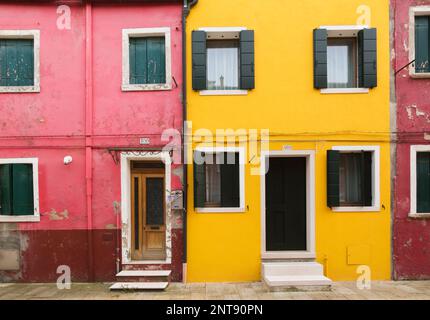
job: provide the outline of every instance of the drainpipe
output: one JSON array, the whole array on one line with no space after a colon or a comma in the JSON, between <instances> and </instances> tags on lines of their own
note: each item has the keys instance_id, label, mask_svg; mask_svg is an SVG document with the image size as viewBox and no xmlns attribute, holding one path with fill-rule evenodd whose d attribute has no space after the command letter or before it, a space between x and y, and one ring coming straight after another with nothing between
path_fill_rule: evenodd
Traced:
<instances>
[{"instance_id":1,"label":"drainpipe","mask_svg":"<svg viewBox=\"0 0 430 320\"><path fill-rule=\"evenodd\" d=\"M92 196L92 137L93 123L92 119L93 111L93 99L92 76L93 72L92 67L92 9L91 0L87 0L85 4L85 84L85 168L86 190L86 202L87 224L88 256L88 281L93 283L94 279L93 238Z\"/></svg>"},{"instance_id":2,"label":"drainpipe","mask_svg":"<svg viewBox=\"0 0 430 320\"><path fill-rule=\"evenodd\" d=\"M184 0L182 14L182 75L183 79L182 86L182 108L183 114L182 141L183 141L182 146L183 172L183 254L182 258L183 268L183 281L186 282L186 275L187 253L187 198L188 182L187 165L185 162L186 151L185 147L186 135L187 107L187 55L186 47L187 43L186 39L186 20L191 10L191 8L197 4L198 0Z\"/></svg>"}]
</instances>

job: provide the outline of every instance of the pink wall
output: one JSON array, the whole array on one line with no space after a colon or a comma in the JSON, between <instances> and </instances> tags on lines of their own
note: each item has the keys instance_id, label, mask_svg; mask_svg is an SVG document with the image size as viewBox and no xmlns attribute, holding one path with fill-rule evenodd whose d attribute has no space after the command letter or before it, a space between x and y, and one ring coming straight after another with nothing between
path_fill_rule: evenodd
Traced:
<instances>
[{"instance_id":1,"label":"pink wall","mask_svg":"<svg viewBox=\"0 0 430 320\"><path fill-rule=\"evenodd\" d=\"M417 144L429 144L429 141L424 139L424 132L430 132L430 79L414 79L409 76L409 72L407 68L395 76L396 83L397 121L397 137L398 141L396 153L396 171L394 197L395 195L393 229L393 246L394 278L399 279L430 279L430 221L423 219L412 219L408 217L410 206L410 145ZM392 0L394 35L394 43L395 55L392 60L393 69L398 70L409 63L409 6L429 5L429 1L406 0Z\"/></svg>"},{"instance_id":2,"label":"pink wall","mask_svg":"<svg viewBox=\"0 0 430 320\"><path fill-rule=\"evenodd\" d=\"M112 280L116 271L117 225L118 205L121 201L120 184L120 166L115 164L107 147L139 147L139 137L151 137L151 145L146 147L165 145L160 140L161 133L166 127L181 130L182 122L181 89L182 71L181 62L182 56L181 4L94 5L92 9L93 114L85 115L85 77L86 73L85 44L85 6L71 5L71 30L58 30L56 24L57 18L56 5L18 5L0 4L0 29L39 29L41 36L40 62L41 93L0 93L0 158L39 157L39 189L41 219L39 223L0 224L0 233L13 240L18 237L21 244L21 270L17 272L0 272L0 281L50 281L56 279L56 267L61 264L71 265L73 279L84 281L89 279L88 244L88 234L93 237L94 280ZM149 92L121 92L122 60L122 28L171 27L172 63L172 74L179 86L169 91ZM92 145L92 197L93 231L87 232L87 221L85 165L85 122L86 116L93 120ZM182 227L181 222L174 225L173 236L173 280L181 280ZM181 189L181 181L179 176L172 174L172 189ZM73 156L73 163L65 167L62 159L67 155Z\"/></svg>"}]
</instances>

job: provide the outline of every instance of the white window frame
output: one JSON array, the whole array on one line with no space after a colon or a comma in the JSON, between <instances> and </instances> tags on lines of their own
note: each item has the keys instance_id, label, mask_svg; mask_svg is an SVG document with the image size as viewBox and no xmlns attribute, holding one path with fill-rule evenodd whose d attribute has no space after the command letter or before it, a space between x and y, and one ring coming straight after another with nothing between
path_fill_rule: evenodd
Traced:
<instances>
[{"instance_id":1,"label":"white window frame","mask_svg":"<svg viewBox=\"0 0 430 320\"><path fill-rule=\"evenodd\" d=\"M240 31L247 30L247 27L205 27L197 29L206 32L207 39L210 41L216 39L222 40L233 39L240 39ZM199 93L202 96L209 96L230 95L248 95L248 90L237 89L239 90L200 90ZM239 75L240 78L240 72Z\"/></svg>"},{"instance_id":2,"label":"white window frame","mask_svg":"<svg viewBox=\"0 0 430 320\"><path fill-rule=\"evenodd\" d=\"M430 6L413 6L415 7L410 7L409 12L409 61L413 61L415 58L415 16L430 16ZM426 72L427 73L416 73L415 66L415 62L409 66L409 75L413 78L430 78L430 73Z\"/></svg>"},{"instance_id":3,"label":"white window frame","mask_svg":"<svg viewBox=\"0 0 430 320\"><path fill-rule=\"evenodd\" d=\"M25 93L40 92L40 30L0 30L0 39L33 39L34 61L34 74L33 79L34 83L33 86L0 86L0 93Z\"/></svg>"},{"instance_id":4,"label":"white window frame","mask_svg":"<svg viewBox=\"0 0 430 320\"><path fill-rule=\"evenodd\" d=\"M206 153L213 154L224 152L239 152L239 192L240 198L239 207L228 207L206 208L195 208L196 213L241 213L245 212L245 147L199 147L194 150ZM193 163L194 166L194 160Z\"/></svg>"},{"instance_id":5,"label":"white window frame","mask_svg":"<svg viewBox=\"0 0 430 320\"><path fill-rule=\"evenodd\" d=\"M34 214L32 215L10 216L0 215L0 222L40 222L39 201L38 164L38 158L4 158L0 160L0 164L32 164L33 174L33 194L34 210Z\"/></svg>"},{"instance_id":6,"label":"white window frame","mask_svg":"<svg viewBox=\"0 0 430 320\"><path fill-rule=\"evenodd\" d=\"M372 157L372 206L345 206L333 207L332 210L334 212L379 212L381 207L380 202L380 146L335 146L330 150L336 150L342 153L351 153L364 151L368 151L373 152Z\"/></svg>"},{"instance_id":7,"label":"white window frame","mask_svg":"<svg viewBox=\"0 0 430 320\"><path fill-rule=\"evenodd\" d=\"M172 88L171 52L171 32L170 27L160 27L158 28L145 28L123 29L122 32L122 91L156 91L171 90ZM145 38L150 37L156 37L162 35L165 39L165 51L166 83L154 84L130 84L129 42L129 39L133 37Z\"/></svg>"},{"instance_id":8,"label":"white window frame","mask_svg":"<svg viewBox=\"0 0 430 320\"><path fill-rule=\"evenodd\" d=\"M327 29L328 37L333 38L356 38L360 30L366 29L369 27L366 25L342 25L338 26L320 26L319 29ZM370 92L369 88L327 88L323 89L319 89L321 94L366 94Z\"/></svg>"},{"instance_id":9,"label":"white window frame","mask_svg":"<svg viewBox=\"0 0 430 320\"><path fill-rule=\"evenodd\" d=\"M409 217L414 218L419 218L426 217L430 218L430 213L417 213L417 174L416 157L418 152L430 152L430 145L411 145L410 148L410 208Z\"/></svg>"}]
</instances>

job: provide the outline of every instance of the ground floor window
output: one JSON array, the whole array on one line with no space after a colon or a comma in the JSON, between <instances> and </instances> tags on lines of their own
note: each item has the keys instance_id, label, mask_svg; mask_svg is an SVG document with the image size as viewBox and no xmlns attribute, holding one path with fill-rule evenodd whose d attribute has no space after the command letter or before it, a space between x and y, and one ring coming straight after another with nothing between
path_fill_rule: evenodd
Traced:
<instances>
[{"instance_id":1,"label":"ground floor window","mask_svg":"<svg viewBox=\"0 0 430 320\"><path fill-rule=\"evenodd\" d=\"M28 216L38 216L38 207L37 168L37 159L0 159L0 221L4 221L6 217L12 219Z\"/></svg>"},{"instance_id":2,"label":"ground floor window","mask_svg":"<svg viewBox=\"0 0 430 320\"><path fill-rule=\"evenodd\" d=\"M327 151L327 205L336 211L374 211L378 211L379 201L379 147L374 147L335 147Z\"/></svg>"},{"instance_id":3,"label":"ground floor window","mask_svg":"<svg viewBox=\"0 0 430 320\"><path fill-rule=\"evenodd\" d=\"M233 211L242 210L244 206L244 198L243 194L244 182L243 161L240 161L244 154L238 149L224 149L216 148L210 149L198 150L194 152L194 198L195 208L198 208L200 212L212 212Z\"/></svg>"},{"instance_id":4,"label":"ground floor window","mask_svg":"<svg viewBox=\"0 0 430 320\"><path fill-rule=\"evenodd\" d=\"M410 215L421 215L426 214L430 215L430 145L413 145L411 148L410 167L411 172L410 179L411 186L410 187L411 192L410 199Z\"/></svg>"}]
</instances>

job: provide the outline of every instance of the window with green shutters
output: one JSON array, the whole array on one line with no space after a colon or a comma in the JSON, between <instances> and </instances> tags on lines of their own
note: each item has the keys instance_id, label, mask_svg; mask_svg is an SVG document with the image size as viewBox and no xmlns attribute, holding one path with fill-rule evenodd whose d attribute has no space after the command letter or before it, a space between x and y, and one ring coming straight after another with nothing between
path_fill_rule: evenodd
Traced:
<instances>
[{"instance_id":1,"label":"window with green shutters","mask_svg":"<svg viewBox=\"0 0 430 320\"><path fill-rule=\"evenodd\" d=\"M0 39L0 86L4 87L19 86L33 86L35 81L34 80L34 39Z\"/></svg>"},{"instance_id":2,"label":"window with green shutters","mask_svg":"<svg viewBox=\"0 0 430 320\"><path fill-rule=\"evenodd\" d=\"M35 209L34 200L33 167L32 163L11 163L9 164L0 164L0 216L21 216L34 215Z\"/></svg>"},{"instance_id":3,"label":"window with green shutters","mask_svg":"<svg viewBox=\"0 0 430 320\"><path fill-rule=\"evenodd\" d=\"M417 213L430 213L430 152L417 152L416 159L416 178L417 190L416 194L417 198Z\"/></svg>"},{"instance_id":4,"label":"window with green shutters","mask_svg":"<svg viewBox=\"0 0 430 320\"><path fill-rule=\"evenodd\" d=\"M241 206L240 183L240 173L239 152L225 152L207 153L196 150L194 158L203 159L202 163L194 162L194 200L195 208L238 208Z\"/></svg>"},{"instance_id":5,"label":"window with green shutters","mask_svg":"<svg viewBox=\"0 0 430 320\"><path fill-rule=\"evenodd\" d=\"M430 16L415 16L415 73L430 73L430 34L429 30L430 20Z\"/></svg>"},{"instance_id":6,"label":"window with green shutters","mask_svg":"<svg viewBox=\"0 0 430 320\"><path fill-rule=\"evenodd\" d=\"M130 84L161 84L166 83L166 64L165 41L165 37L131 37L129 40L129 48L130 78L129 80Z\"/></svg>"}]
</instances>

